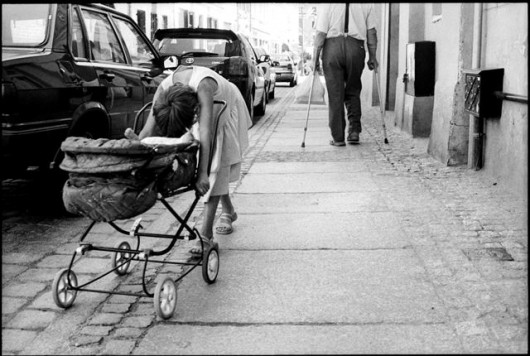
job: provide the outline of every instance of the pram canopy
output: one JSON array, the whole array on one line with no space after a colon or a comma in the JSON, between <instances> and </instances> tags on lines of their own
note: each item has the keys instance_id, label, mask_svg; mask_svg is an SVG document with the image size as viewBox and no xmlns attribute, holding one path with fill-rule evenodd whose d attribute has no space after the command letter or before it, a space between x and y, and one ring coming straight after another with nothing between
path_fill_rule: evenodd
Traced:
<instances>
[{"instance_id":1,"label":"pram canopy","mask_svg":"<svg viewBox=\"0 0 530 356\"><path fill-rule=\"evenodd\" d=\"M165 197L170 196L180 188L191 185L194 181L197 164L197 155L198 145L191 145L190 142L158 145L146 145L139 141L126 139L113 140L107 139L92 139L80 137L69 137L62 143L61 148L65 156L59 168L69 172L69 178L66 182L63 191L63 200L66 210L71 213L86 216L93 220L106 222L134 217L146 211L155 204L158 192Z\"/></svg>"}]
</instances>

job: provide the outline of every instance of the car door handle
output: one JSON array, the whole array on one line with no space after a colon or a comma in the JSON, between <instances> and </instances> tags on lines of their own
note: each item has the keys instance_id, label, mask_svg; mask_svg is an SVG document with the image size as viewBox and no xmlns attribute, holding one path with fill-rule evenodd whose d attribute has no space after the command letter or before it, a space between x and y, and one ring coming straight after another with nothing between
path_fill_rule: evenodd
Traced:
<instances>
[{"instance_id":1,"label":"car door handle","mask_svg":"<svg viewBox=\"0 0 530 356\"><path fill-rule=\"evenodd\" d=\"M115 78L115 74L114 74L110 72L105 72L99 76L101 77L99 78L104 79L110 82Z\"/></svg>"},{"instance_id":2,"label":"car door handle","mask_svg":"<svg viewBox=\"0 0 530 356\"><path fill-rule=\"evenodd\" d=\"M144 81L148 82L149 84L153 79L154 78L147 73L145 73L145 74L141 76L141 80Z\"/></svg>"}]
</instances>

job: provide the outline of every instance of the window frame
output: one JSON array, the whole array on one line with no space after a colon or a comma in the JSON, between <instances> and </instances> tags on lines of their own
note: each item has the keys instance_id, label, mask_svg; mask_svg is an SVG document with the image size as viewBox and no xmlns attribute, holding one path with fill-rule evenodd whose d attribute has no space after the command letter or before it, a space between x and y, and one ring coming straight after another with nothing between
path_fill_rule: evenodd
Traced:
<instances>
[{"instance_id":1,"label":"window frame","mask_svg":"<svg viewBox=\"0 0 530 356\"><path fill-rule=\"evenodd\" d=\"M89 50L88 45L88 41L87 30L85 26L85 23L82 17L81 11L78 6L72 5L68 11L68 31L67 36L68 46L69 50L73 57L77 61L81 61L88 62L90 58ZM83 44L85 55L85 57L76 56L73 54L72 41L72 37L71 39L73 28L73 17L76 13L79 21L83 38Z\"/></svg>"},{"instance_id":2,"label":"window frame","mask_svg":"<svg viewBox=\"0 0 530 356\"><path fill-rule=\"evenodd\" d=\"M153 66L158 57L157 58L157 53L154 49L154 46L151 46L151 42L146 38L135 24L134 21L130 21L126 18L122 16L119 16L115 14L111 14L110 16L112 20L113 26L115 27L115 31L120 42L124 46L125 50L126 57L129 65L136 67L141 67L146 68L138 64L133 61L130 51L129 53L129 48L125 45L125 41L118 25L115 21L120 20L127 24L131 25L131 26L137 33L144 42L144 43L151 53L153 58L150 60L151 64L149 65Z\"/></svg>"},{"instance_id":3,"label":"window frame","mask_svg":"<svg viewBox=\"0 0 530 356\"><path fill-rule=\"evenodd\" d=\"M110 13L97 9L90 7L83 6L79 6L80 12L82 16L82 20L86 31L86 39L88 50L88 57L91 62L108 63L118 65L131 65L131 63L128 52L125 48L124 44L117 30L111 15ZM95 13L105 17L110 25L113 32L117 40L120 49L124 57L125 62L117 62L113 60L109 61L105 60L99 60L92 57L92 50L89 45L90 41L90 37L88 35L88 31L86 27L86 19L84 11Z\"/></svg>"}]
</instances>

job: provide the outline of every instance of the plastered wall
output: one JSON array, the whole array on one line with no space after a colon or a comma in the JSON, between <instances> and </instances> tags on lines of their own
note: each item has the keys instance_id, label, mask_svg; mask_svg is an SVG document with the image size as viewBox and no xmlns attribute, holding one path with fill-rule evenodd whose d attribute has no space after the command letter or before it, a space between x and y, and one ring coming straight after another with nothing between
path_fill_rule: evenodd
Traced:
<instances>
[{"instance_id":1,"label":"plastered wall","mask_svg":"<svg viewBox=\"0 0 530 356\"><path fill-rule=\"evenodd\" d=\"M484 7L484 26L482 58L482 66L490 68L504 68L503 92L510 93L528 97L528 3L486 3ZM496 120L490 119L486 120L486 138L485 142L484 171L503 185L525 196L528 194L528 104L504 101L501 119Z\"/></svg>"}]
</instances>

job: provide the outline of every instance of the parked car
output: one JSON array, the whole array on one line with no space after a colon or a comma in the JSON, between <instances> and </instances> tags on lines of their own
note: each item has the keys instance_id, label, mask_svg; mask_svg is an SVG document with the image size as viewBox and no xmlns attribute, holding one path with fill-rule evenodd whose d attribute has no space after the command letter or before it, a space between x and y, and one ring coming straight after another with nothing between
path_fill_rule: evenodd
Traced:
<instances>
[{"instance_id":1,"label":"parked car","mask_svg":"<svg viewBox=\"0 0 530 356\"><path fill-rule=\"evenodd\" d=\"M258 65L262 68L264 73L266 86L267 96L268 99L272 99L275 97L276 75L275 69L272 66L272 61L270 57L263 48L257 47L255 50L260 62Z\"/></svg>"},{"instance_id":2,"label":"parked car","mask_svg":"<svg viewBox=\"0 0 530 356\"><path fill-rule=\"evenodd\" d=\"M284 54L274 55L272 57L273 63L276 74L276 82L289 82L290 87L297 85L297 79L298 75L295 63L291 57L287 54L283 53Z\"/></svg>"},{"instance_id":3,"label":"parked car","mask_svg":"<svg viewBox=\"0 0 530 356\"><path fill-rule=\"evenodd\" d=\"M158 85L164 77L163 59L146 36L131 18L107 6L92 4L38 4L11 3L2 5L2 152L3 172L19 173L29 167L57 168L63 157L60 146L67 136L82 136L92 138L122 138L126 127L132 127L135 115L146 103L151 101Z\"/></svg>"},{"instance_id":4,"label":"parked car","mask_svg":"<svg viewBox=\"0 0 530 356\"><path fill-rule=\"evenodd\" d=\"M265 115L267 101L265 87L265 79L263 71L259 65L260 61L247 38L230 30L203 28L173 28L171 29L160 29L155 32L153 43L161 55L166 56L174 55L178 57L179 64L205 66L217 72L238 87L247 105L251 118L255 121L254 110L256 115Z\"/></svg>"}]
</instances>

